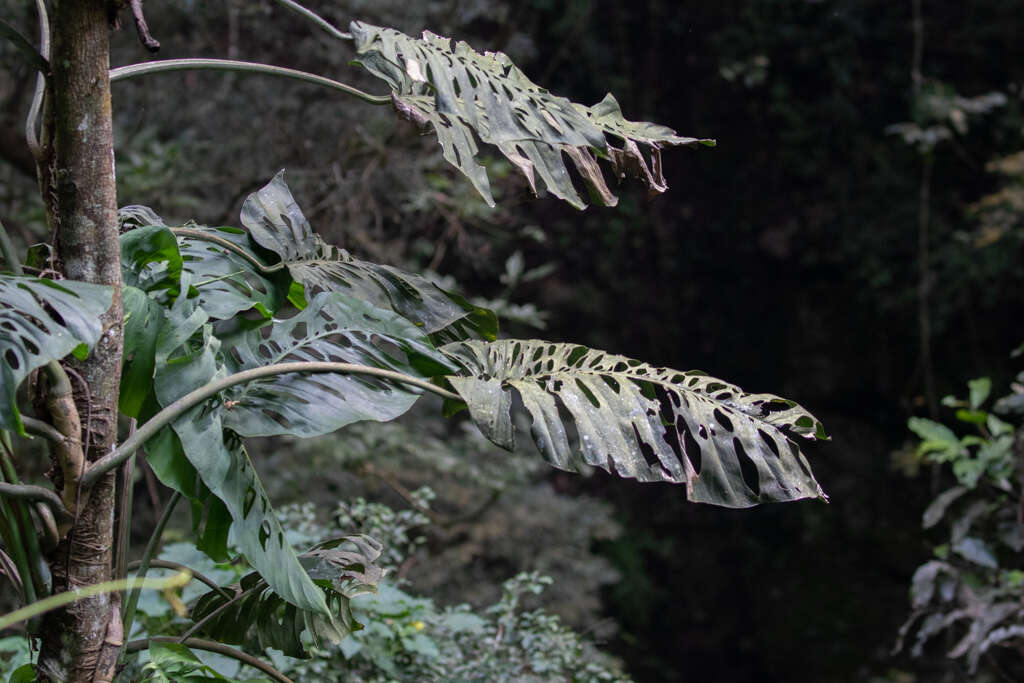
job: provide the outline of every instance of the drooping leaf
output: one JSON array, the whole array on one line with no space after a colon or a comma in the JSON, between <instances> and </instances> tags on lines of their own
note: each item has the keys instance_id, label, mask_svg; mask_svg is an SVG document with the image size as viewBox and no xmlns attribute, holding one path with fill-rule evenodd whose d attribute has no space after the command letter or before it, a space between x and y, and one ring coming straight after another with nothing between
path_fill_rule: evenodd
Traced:
<instances>
[{"instance_id":1,"label":"drooping leaf","mask_svg":"<svg viewBox=\"0 0 1024 683\"><path fill-rule=\"evenodd\" d=\"M163 307L139 288L125 285L123 289L123 308L125 317L123 351L123 364L119 397L119 411L128 416L138 418L144 402L152 392L157 338L164 321Z\"/></svg>"},{"instance_id":2,"label":"drooping leaf","mask_svg":"<svg viewBox=\"0 0 1024 683\"><path fill-rule=\"evenodd\" d=\"M172 425L186 456L205 486L223 502L231 517L241 552L278 595L291 604L330 617L323 593L313 582L299 563L273 510L272 505L240 440L224 428L221 418L224 406L220 398L213 398L183 414ZM225 370L217 361L219 341L211 335L207 314L183 293L169 311L157 343L155 384L157 397L164 407L188 392L224 376ZM182 291L187 292L188 274L182 280Z\"/></svg>"},{"instance_id":3,"label":"drooping leaf","mask_svg":"<svg viewBox=\"0 0 1024 683\"><path fill-rule=\"evenodd\" d=\"M471 341L448 344L441 350L462 366L461 375L447 378L469 407L471 416L487 437L504 448L513 446L513 428L509 412L511 390L515 388L533 419L532 436L543 456L555 467L571 470L578 460L639 481L665 481L685 484L688 499L731 507L815 497L825 499L793 437L826 439L821 423L796 403L769 394L749 394L732 385L697 372L683 372L650 366L638 361L576 345L530 341L506 340L490 343Z\"/></svg>"},{"instance_id":4,"label":"drooping leaf","mask_svg":"<svg viewBox=\"0 0 1024 683\"><path fill-rule=\"evenodd\" d=\"M53 360L59 360L71 353L81 351L95 343L103 332L99 316L109 308L112 300L112 287L67 280L57 281L32 277L0 275L0 411L0 428L24 434L16 399L16 391L23 380L34 370Z\"/></svg>"},{"instance_id":5,"label":"drooping leaf","mask_svg":"<svg viewBox=\"0 0 1024 683\"><path fill-rule=\"evenodd\" d=\"M492 312L469 304L461 297L446 292L425 278L393 267L355 259L344 250L325 243L314 233L286 185L282 170L264 187L247 198L242 208L241 219L254 242L278 255L286 265L292 277L304 285L307 299L320 290L339 292L368 302L379 308L390 309L421 327L428 333L450 330L461 339L460 327L487 339L496 338L497 323Z\"/></svg>"},{"instance_id":6,"label":"drooping leaf","mask_svg":"<svg viewBox=\"0 0 1024 683\"><path fill-rule=\"evenodd\" d=\"M350 28L360 58L356 61L389 84L398 114L422 127L432 124L447 160L464 173L488 204L494 206L485 169L479 163L476 139L496 146L524 175L532 188L536 189L535 173L550 191L579 209L586 206L573 185L563 154L569 158L587 186L593 201L612 206L618 201L605 182L596 158L608 159L615 177L638 177L652 194L666 191L667 185L661 171L660 147L664 145L715 145L713 140L680 137L667 127L651 123L626 121L616 100L610 94L593 107L579 105L535 85L504 53L478 53L461 40L453 46L451 40L425 31L420 40L394 30L353 21ZM606 136L620 139L622 147L614 147ZM647 146L651 160L645 158L638 145Z\"/></svg>"},{"instance_id":7,"label":"drooping leaf","mask_svg":"<svg viewBox=\"0 0 1024 683\"><path fill-rule=\"evenodd\" d=\"M352 615L350 599L358 595L374 591L384 572L375 563L382 549L379 543L365 536L348 536L324 543L298 557L310 575L325 592L334 621L325 620L322 615L297 608L283 600L255 572L243 577L239 583L228 588L231 598L226 598L222 591L211 591L199 598L190 617L196 622L218 612L203 626L203 631L220 642L243 645L262 651L269 647L281 650L291 657L308 657L302 634L306 630L316 644L322 639L335 643L361 627Z\"/></svg>"},{"instance_id":8,"label":"drooping leaf","mask_svg":"<svg viewBox=\"0 0 1024 683\"><path fill-rule=\"evenodd\" d=\"M144 683L199 683L203 681L219 681L225 683L242 683L242 681L224 676L211 667L206 665L184 644L150 640L149 651L150 660L142 669ZM252 679L247 677L246 681L269 681L265 678Z\"/></svg>"},{"instance_id":9,"label":"drooping leaf","mask_svg":"<svg viewBox=\"0 0 1024 683\"><path fill-rule=\"evenodd\" d=\"M250 331L224 354L232 372L285 362L329 361L350 363L386 369L424 378L448 372L454 367L431 346L423 331L401 316L340 293L325 292L316 296L302 312L288 319L275 321L271 327ZM333 373L317 374L288 373L257 380L233 387L224 393L230 407L224 413L224 425L244 436L266 436L286 433L304 437L323 435L359 420L387 421L405 412L419 396L418 390L363 375Z\"/></svg>"},{"instance_id":10,"label":"drooping leaf","mask_svg":"<svg viewBox=\"0 0 1024 683\"><path fill-rule=\"evenodd\" d=\"M969 491L969 489L963 486L955 486L940 494L932 501L924 512L922 518L922 528L928 529L934 526L942 519L950 505Z\"/></svg>"}]
</instances>

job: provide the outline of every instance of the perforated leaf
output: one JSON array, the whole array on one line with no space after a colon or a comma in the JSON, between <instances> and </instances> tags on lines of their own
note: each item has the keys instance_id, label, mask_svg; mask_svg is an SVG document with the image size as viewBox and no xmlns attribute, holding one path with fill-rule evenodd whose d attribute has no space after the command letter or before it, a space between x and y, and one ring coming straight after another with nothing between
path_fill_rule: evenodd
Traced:
<instances>
[{"instance_id":1,"label":"perforated leaf","mask_svg":"<svg viewBox=\"0 0 1024 683\"><path fill-rule=\"evenodd\" d=\"M386 369L425 378L450 371L454 367L431 346L423 331L399 315L339 293L324 292L316 296L302 312L290 318L276 321L271 327L250 331L224 354L232 372L278 363L318 361L343 362ZM233 387L224 393L229 406L224 415L225 425L246 437L287 434L307 437L329 433L358 420L388 421L405 412L419 396L419 390L364 375L332 373L316 374L288 373L257 380Z\"/></svg>"},{"instance_id":2,"label":"perforated leaf","mask_svg":"<svg viewBox=\"0 0 1024 683\"><path fill-rule=\"evenodd\" d=\"M626 121L616 100L610 94L592 108L577 104L535 85L504 53L478 53L466 44L425 31L421 40L390 29L353 21L350 28L359 56L358 62L390 85L397 112L422 127L433 126L442 147L444 157L466 175L489 205L494 205L485 168L479 164L477 139L496 146L524 175L535 191L537 174L549 191L578 208L586 207L571 179L562 153L570 159L596 202L611 206L617 202L598 167L597 158L608 159L615 177L638 177L652 194L666 191L667 185L661 171L660 148L664 145L715 145L713 140L677 136L671 129L656 124ZM608 135L621 140L621 148L611 145ZM640 152L639 144L648 148L649 160Z\"/></svg>"},{"instance_id":3,"label":"perforated leaf","mask_svg":"<svg viewBox=\"0 0 1024 683\"><path fill-rule=\"evenodd\" d=\"M191 234L177 236L178 246L183 262L183 268L191 274L192 285L198 292L200 305L212 318L220 320L230 319L238 313L254 308L267 318L282 305L286 299L272 281L261 273L251 262L225 247ZM242 229L227 227L188 226L190 231L228 241L247 251L252 251L248 236Z\"/></svg>"},{"instance_id":4,"label":"perforated leaf","mask_svg":"<svg viewBox=\"0 0 1024 683\"><path fill-rule=\"evenodd\" d=\"M464 369L449 381L466 403L475 422L489 439L509 449L515 441L509 409L514 388L533 419L532 436L543 456L555 467L572 470L578 461L642 481L665 481L685 484L688 499L730 507L746 507L760 503L816 497L826 499L793 437L826 439L821 423L796 403L769 394L749 394L732 385L695 371L684 372L653 367L632 359L579 346L535 341L504 340L492 343L471 341L448 344L441 349Z\"/></svg>"},{"instance_id":5,"label":"perforated leaf","mask_svg":"<svg viewBox=\"0 0 1024 683\"><path fill-rule=\"evenodd\" d=\"M284 601L255 573L243 577L239 583L227 588L230 598L221 591L210 591L199 598L190 616L195 622L217 613L203 626L203 632L221 642L248 646L258 651L271 647L294 657L308 656L302 634L307 631L315 644L324 639L335 644L353 631L362 628L354 618L350 608L350 599L358 595L374 591L384 572L375 562L383 550L380 544L367 536L347 536L322 544L298 557L310 575L325 592L328 606L335 618L333 622L316 613L298 609Z\"/></svg>"},{"instance_id":6,"label":"perforated leaf","mask_svg":"<svg viewBox=\"0 0 1024 683\"><path fill-rule=\"evenodd\" d=\"M489 340L496 337L497 323L493 313L469 304L461 297L444 291L425 278L393 267L355 259L344 250L325 243L314 233L287 186L282 170L264 187L247 198L242 208L241 221L257 244L276 253L286 265L293 278L304 285L308 297L319 291L339 292L368 302L379 308L390 309L431 333L447 330L460 339L469 331Z\"/></svg>"},{"instance_id":7,"label":"perforated leaf","mask_svg":"<svg viewBox=\"0 0 1024 683\"><path fill-rule=\"evenodd\" d=\"M84 357L87 348L95 343L102 333L99 316L109 308L112 300L111 287L66 280L56 281L31 277L0 275L0 421L0 428L24 434L16 397L17 388L29 373L53 360L59 360L71 353Z\"/></svg>"},{"instance_id":8,"label":"perforated leaf","mask_svg":"<svg viewBox=\"0 0 1024 683\"><path fill-rule=\"evenodd\" d=\"M187 458L206 487L224 504L232 520L239 548L249 562L281 598L298 607L330 617L323 591L316 586L299 563L273 510L272 505L240 440L224 428L221 418L225 406L220 398L213 398L181 415L172 425ZM157 399L165 406L187 393L226 374L217 357L219 341L210 334L207 314L186 296L179 296L170 310L157 343L155 384ZM182 279L182 290L188 292L188 274Z\"/></svg>"}]
</instances>

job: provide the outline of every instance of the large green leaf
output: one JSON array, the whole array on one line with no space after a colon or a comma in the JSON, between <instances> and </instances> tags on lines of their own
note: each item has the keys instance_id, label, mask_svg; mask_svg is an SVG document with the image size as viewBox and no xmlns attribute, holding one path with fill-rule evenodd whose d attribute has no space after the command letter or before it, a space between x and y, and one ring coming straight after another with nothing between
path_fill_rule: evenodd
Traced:
<instances>
[{"instance_id":1,"label":"large green leaf","mask_svg":"<svg viewBox=\"0 0 1024 683\"><path fill-rule=\"evenodd\" d=\"M497 324L492 312L468 304L463 298L444 291L425 278L393 267L355 259L345 251L325 243L314 233L286 185L282 170L267 185L247 198L242 208L241 219L254 242L280 256L294 279L304 285L308 296L319 291L339 292L368 302L379 308L391 309L431 333L454 328L464 328L488 339L496 338Z\"/></svg>"},{"instance_id":2,"label":"large green leaf","mask_svg":"<svg viewBox=\"0 0 1024 683\"><path fill-rule=\"evenodd\" d=\"M84 357L88 347L95 343L103 332L99 316L110 307L113 288L68 280L56 281L31 277L0 275L0 394L0 428L24 433L16 397L17 388L29 373L53 360L59 360L71 353Z\"/></svg>"},{"instance_id":3,"label":"large green leaf","mask_svg":"<svg viewBox=\"0 0 1024 683\"><path fill-rule=\"evenodd\" d=\"M270 278L261 272L248 235L242 229L227 227L213 228L191 224L177 234L154 212L146 207L130 206L119 209L119 218L123 227L129 229L121 235L122 274L124 283L143 290L160 299L165 291L176 297L182 271L189 273L200 305L211 317L220 320L230 319L240 312L254 308L267 318L285 301L285 296ZM250 254L251 260L239 255L238 250Z\"/></svg>"},{"instance_id":4,"label":"large green leaf","mask_svg":"<svg viewBox=\"0 0 1024 683\"><path fill-rule=\"evenodd\" d=\"M492 343L472 341L448 344L441 350L462 366L462 374L447 378L466 403L475 422L493 442L510 449L515 442L510 412L511 390L515 388L533 419L532 434L539 450L553 466L571 470L578 461L642 481L665 481L685 484L689 500L736 507L813 497L826 498L792 436L826 439L821 423L796 403L769 394L747 394L737 387L700 373L657 368L632 359L574 345L535 341L504 340Z\"/></svg>"},{"instance_id":5,"label":"large green leaf","mask_svg":"<svg viewBox=\"0 0 1024 683\"><path fill-rule=\"evenodd\" d=\"M223 427L221 417L225 406L218 397L187 411L173 423L173 429L179 439L185 455L206 487L223 502L232 519L240 549L250 563L282 599L303 609L330 616L323 591L316 586L299 563L274 512L270 501L240 440ZM157 341L155 382L157 399L165 406L187 393L223 376L225 372L217 357L219 341L211 335L207 314L183 293L167 313L167 320ZM182 278L182 292L188 293L188 276ZM188 476L179 467L176 476Z\"/></svg>"},{"instance_id":6,"label":"large green leaf","mask_svg":"<svg viewBox=\"0 0 1024 683\"><path fill-rule=\"evenodd\" d=\"M276 321L272 326L252 331L240 338L224 355L232 372L283 362L331 361L351 363L396 371L413 376L426 377L447 373L453 366L432 347L423 331L401 316L340 293L325 292L316 296L302 312L290 318ZM265 378L233 387L224 393L230 407L224 414L224 424L243 436L265 436L285 433L306 437L329 433L358 420L388 421L405 412L419 396L419 391L363 375L290 373Z\"/></svg>"},{"instance_id":7,"label":"large green leaf","mask_svg":"<svg viewBox=\"0 0 1024 683\"><path fill-rule=\"evenodd\" d=\"M192 275L192 285L198 290L200 306L214 319L227 320L239 313L254 308L267 318L283 304L285 298L271 280L254 267L252 263L235 252L192 233L206 234L218 239L233 243L240 249L252 252L248 236L242 229L226 227L215 228L199 226L189 226L190 234L177 236L179 249L183 262L183 268Z\"/></svg>"},{"instance_id":8,"label":"large green leaf","mask_svg":"<svg viewBox=\"0 0 1024 683\"><path fill-rule=\"evenodd\" d=\"M383 575L383 570L374 563L383 549L376 541L364 536L348 536L323 543L298 557L309 574L325 592L334 621L324 619L322 615L297 608L285 602L256 574L246 575L238 584L228 587L228 598L223 590L213 590L200 597L190 616L195 622L208 617L202 631L220 642L247 646L261 652L270 646L294 657L308 656L301 633L308 632L314 643L324 639L335 643L361 627L352 615L349 600L355 596L376 590L376 585Z\"/></svg>"},{"instance_id":9,"label":"large green leaf","mask_svg":"<svg viewBox=\"0 0 1024 683\"><path fill-rule=\"evenodd\" d=\"M552 193L580 209L586 206L574 186L562 154L568 156L586 184L594 201L613 206L617 201L604 180L596 158L608 159L615 177L638 177L652 193L665 192L667 185L661 171L660 148L664 145L715 145L713 140L677 136L670 128L651 123L626 121L612 95L590 108L551 94L531 81L502 52L480 54L461 41L452 46L452 40L425 31L421 40L394 30L353 21L350 28L359 56L358 62L390 85L394 103L399 114L421 126L432 125L442 146L444 157L466 175L489 205L494 205L485 169L479 163L476 139L494 145L522 172L534 190L536 173ZM607 135L620 139L622 147L615 147L607 140ZM649 148L650 161L640 152L639 144Z\"/></svg>"}]
</instances>

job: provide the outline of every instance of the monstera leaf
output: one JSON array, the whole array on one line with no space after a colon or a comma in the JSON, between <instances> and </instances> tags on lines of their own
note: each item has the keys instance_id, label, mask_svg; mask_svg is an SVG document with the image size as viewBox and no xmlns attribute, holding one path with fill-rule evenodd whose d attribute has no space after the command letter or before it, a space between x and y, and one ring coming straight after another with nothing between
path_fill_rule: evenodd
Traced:
<instances>
[{"instance_id":1,"label":"monstera leaf","mask_svg":"<svg viewBox=\"0 0 1024 683\"><path fill-rule=\"evenodd\" d=\"M66 280L58 281L29 277L0 275L0 367L3 397L0 401L0 428L24 433L16 398L17 388L29 373L53 360L59 360L72 353L84 359L88 347L95 343L103 332L99 316L110 307L113 292L111 287Z\"/></svg>"},{"instance_id":2,"label":"monstera leaf","mask_svg":"<svg viewBox=\"0 0 1024 683\"><path fill-rule=\"evenodd\" d=\"M574 186L563 158L563 152L572 162L596 202L613 206L617 201L604 180L596 158L608 159L615 177L638 177L652 194L666 191L667 185L661 171L660 147L664 145L715 145L713 140L677 136L670 128L651 123L626 121L612 95L590 108L551 94L529 80L503 52L479 54L461 40L453 48L451 40L425 31L421 40L394 30L353 21L350 28L359 56L358 62L391 86L393 102L399 114L423 127L433 125L446 159L464 173L488 204L494 206L485 169L479 164L476 138L496 146L524 175L536 192L535 173L552 193L580 210L586 206ZM621 147L612 146L606 136L620 139ZM640 152L640 144L648 148L650 161Z\"/></svg>"},{"instance_id":3,"label":"monstera leaf","mask_svg":"<svg viewBox=\"0 0 1024 683\"><path fill-rule=\"evenodd\" d=\"M449 372L453 366L431 346L423 331L401 316L340 293L325 292L316 296L304 310L290 318L276 321L268 328L253 330L240 339L225 355L229 368L235 372L277 363L321 361L343 362L386 369L424 378ZM286 434L308 437L326 434L358 420L389 421L408 410L419 396L419 391L363 375L288 373L265 378L238 385L224 392L229 409L224 414L225 425L243 436L264 436Z\"/></svg>"},{"instance_id":4,"label":"monstera leaf","mask_svg":"<svg viewBox=\"0 0 1024 683\"><path fill-rule=\"evenodd\" d=\"M191 614L195 622L204 621L203 631L220 642L247 646L261 652L269 647L277 649L292 657L309 656L301 634L308 632L314 643L325 640L335 643L361 627L352 615L349 602L354 596L376 591L376 585L383 575L383 570L374 563L381 553L383 546L367 536L347 536L326 542L299 556L299 560L310 576L325 592L328 605L334 617L333 622L319 614L296 608L277 595L257 573L247 574L239 583L227 588L228 597L223 589L210 591L199 598Z\"/></svg>"},{"instance_id":5,"label":"monstera leaf","mask_svg":"<svg viewBox=\"0 0 1024 683\"><path fill-rule=\"evenodd\" d=\"M514 388L533 419L532 435L543 456L555 467L572 470L578 461L642 481L665 481L685 484L688 499L730 507L748 507L763 502L825 497L792 437L826 439L821 423L797 404L770 394L747 394L732 385L697 372L683 372L650 366L635 360L575 345L530 341L506 340L490 343L471 341L448 344L441 350L464 369L460 376L448 378L484 434L498 445L511 449L515 440L509 411Z\"/></svg>"},{"instance_id":6,"label":"monstera leaf","mask_svg":"<svg viewBox=\"0 0 1024 683\"><path fill-rule=\"evenodd\" d=\"M287 539L264 488L239 438L223 427L222 416L226 406L219 398L191 408L171 424L184 454L205 487L223 503L232 521L240 550L252 566L282 599L300 608L331 618L324 594L305 572ZM155 394L161 405L166 406L189 392L227 374L218 359L219 340L212 336L207 314L188 297L189 275L182 276L181 293L167 313L167 320L158 337L156 352ZM179 464L173 472L182 488L187 485L188 473ZM206 504L187 488L183 491L198 505Z\"/></svg>"},{"instance_id":7,"label":"monstera leaf","mask_svg":"<svg viewBox=\"0 0 1024 683\"><path fill-rule=\"evenodd\" d=\"M467 331L488 339L495 339L498 325L492 312L471 305L459 296L444 291L425 278L396 268L355 259L345 251L324 243L312 230L288 188L281 171L262 189L248 197L242 208L241 220L256 243L278 255L294 279L305 287L307 295L320 291L340 292L368 302L377 307L390 309L431 333L449 330L455 337L464 338Z\"/></svg>"}]
</instances>

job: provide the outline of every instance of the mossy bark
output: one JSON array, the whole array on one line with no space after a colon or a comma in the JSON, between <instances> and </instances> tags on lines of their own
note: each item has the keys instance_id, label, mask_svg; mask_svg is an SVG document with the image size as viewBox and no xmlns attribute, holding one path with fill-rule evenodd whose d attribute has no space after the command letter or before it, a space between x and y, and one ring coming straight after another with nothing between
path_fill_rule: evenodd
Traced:
<instances>
[{"instance_id":1,"label":"mossy bark","mask_svg":"<svg viewBox=\"0 0 1024 683\"><path fill-rule=\"evenodd\" d=\"M86 361L68 366L87 450L85 459L92 461L111 451L116 438L118 390L122 350L122 316L109 72L110 6L106 0L58 0L54 7L51 61L52 75L53 156L48 190L56 200L53 218L55 249L59 267L67 279L115 285L114 303L103 317L104 333ZM40 681L111 681L121 634L118 596L104 594L80 601L46 616L37 668ZM87 492L75 496L75 524L49 558L56 592L111 579L114 507L114 475L112 471Z\"/></svg>"}]
</instances>

